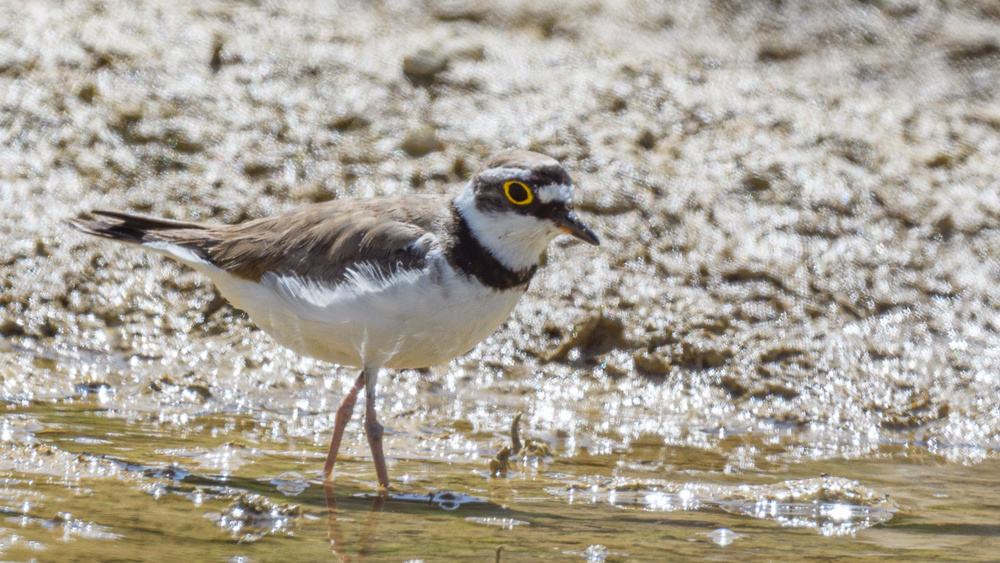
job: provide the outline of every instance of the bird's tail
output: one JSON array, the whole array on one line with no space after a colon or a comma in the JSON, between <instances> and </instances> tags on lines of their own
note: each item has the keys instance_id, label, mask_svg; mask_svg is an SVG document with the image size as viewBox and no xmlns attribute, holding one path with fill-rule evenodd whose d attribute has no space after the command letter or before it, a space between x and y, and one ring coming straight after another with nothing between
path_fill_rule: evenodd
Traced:
<instances>
[{"instance_id":1,"label":"bird's tail","mask_svg":"<svg viewBox=\"0 0 1000 563\"><path fill-rule=\"evenodd\" d=\"M176 243L187 235L206 231L205 227L199 224L144 216L113 211L95 210L90 213L98 218L93 220L75 218L66 220L68 224L79 231L89 234L133 244L141 244L153 242L171 242Z\"/></svg>"},{"instance_id":2,"label":"bird's tail","mask_svg":"<svg viewBox=\"0 0 1000 563\"><path fill-rule=\"evenodd\" d=\"M82 219L76 218L67 220L70 226L85 233L122 242L138 245L171 257L199 269L213 262L211 255L212 248L218 243L217 231L206 225L144 216L112 211L95 210L90 213L97 219Z\"/></svg>"}]
</instances>

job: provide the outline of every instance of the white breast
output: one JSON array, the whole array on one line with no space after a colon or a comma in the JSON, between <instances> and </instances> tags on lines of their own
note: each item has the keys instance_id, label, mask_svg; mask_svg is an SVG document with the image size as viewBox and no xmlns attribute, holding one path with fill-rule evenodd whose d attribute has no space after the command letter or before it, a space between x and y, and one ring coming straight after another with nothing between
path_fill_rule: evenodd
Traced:
<instances>
[{"instance_id":1,"label":"white breast","mask_svg":"<svg viewBox=\"0 0 1000 563\"><path fill-rule=\"evenodd\" d=\"M454 271L440 252L428 255L428 266L423 270L404 272L387 278L381 277L371 268L358 268L341 284L332 286L292 276L265 274L258 283L238 279L217 268L202 263L199 268L211 277L226 298L249 314L253 321L281 344L299 353L343 365L400 368L420 368L444 362L467 352L489 335L506 319L523 294L523 290L496 291Z\"/></svg>"}]
</instances>

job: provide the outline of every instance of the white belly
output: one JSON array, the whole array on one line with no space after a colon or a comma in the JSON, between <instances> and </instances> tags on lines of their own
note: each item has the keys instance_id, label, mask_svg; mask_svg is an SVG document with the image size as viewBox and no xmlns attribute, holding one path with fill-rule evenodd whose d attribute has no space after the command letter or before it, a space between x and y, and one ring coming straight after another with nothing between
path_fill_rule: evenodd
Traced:
<instances>
[{"instance_id":1,"label":"white belly","mask_svg":"<svg viewBox=\"0 0 1000 563\"><path fill-rule=\"evenodd\" d=\"M400 274L387 280L357 272L352 283L332 287L297 278L267 274L257 283L237 279L216 268L199 268L213 279L223 295L239 308L247 312L254 322L281 344L299 353L342 365L398 368L420 368L444 362L467 352L489 335L506 319L524 293L521 289L499 292L453 272L442 256L435 256L425 270Z\"/></svg>"}]
</instances>

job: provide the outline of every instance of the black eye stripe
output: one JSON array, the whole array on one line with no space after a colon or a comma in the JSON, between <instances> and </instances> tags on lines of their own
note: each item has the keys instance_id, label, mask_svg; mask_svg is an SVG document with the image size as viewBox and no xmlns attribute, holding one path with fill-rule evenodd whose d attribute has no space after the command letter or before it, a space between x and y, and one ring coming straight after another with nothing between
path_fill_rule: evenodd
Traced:
<instances>
[{"instance_id":1,"label":"black eye stripe","mask_svg":"<svg viewBox=\"0 0 1000 563\"><path fill-rule=\"evenodd\" d=\"M476 208L484 212L508 212L512 211L522 214L532 215L541 218L554 218L564 214L573 207L572 202L558 200L543 202L538 197L538 191L551 186L561 186L573 184L564 170L559 178L561 182L556 182L546 179L525 178L521 179L488 180L482 177L474 177L475 203Z\"/></svg>"},{"instance_id":2,"label":"black eye stripe","mask_svg":"<svg viewBox=\"0 0 1000 563\"><path fill-rule=\"evenodd\" d=\"M566 204L553 202L540 205L534 210L533 214L540 218L549 218L549 219L565 215L569 208Z\"/></svg>"}]
</instances>

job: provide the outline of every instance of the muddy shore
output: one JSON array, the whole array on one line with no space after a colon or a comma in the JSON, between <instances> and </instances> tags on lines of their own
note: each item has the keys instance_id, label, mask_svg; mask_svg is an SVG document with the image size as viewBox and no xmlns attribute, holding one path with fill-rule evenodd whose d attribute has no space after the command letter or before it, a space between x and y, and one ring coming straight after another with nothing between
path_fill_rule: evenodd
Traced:
<instances>
[{"instance_id":1,"label":"muddy shore","mask_svg":"<svg viewBox=\"0 0 1000 563\"><path fill-rule=\"evenodd\" d=\"M522 305L500 331L467 356L425 372L402 372L383 379L383 407L398 456L416 448L421 424L470 433L502 431L518 409L541 434L573 437L578 448L616 448L647 439L714 450L727 432L795 437L780 454L789 458L863 456L881 443L915 443L956 462L995 457L1000 444L1000 290L1000 181L995 170L1000 152L1000 13L992 2L960 2L948 7L915 1L788 3L507 2L445 1L408 3L182 2L7 2L0 9L0 318L2 398L13 405L97 393L106 408L176 416L238 412L279 420L283 433L321 437L353 373L278 349L242 315L224 303L205 279L167 260L71 232L62 221L98 207L190 220L236 222L328 198L456 191L485 157L506 147L530 148L560 158L578 183L581 210L606 242L598 250L560 239ZM763 462L764 451L725 453L743 469Z\"/></svg>"}]
</instances>

